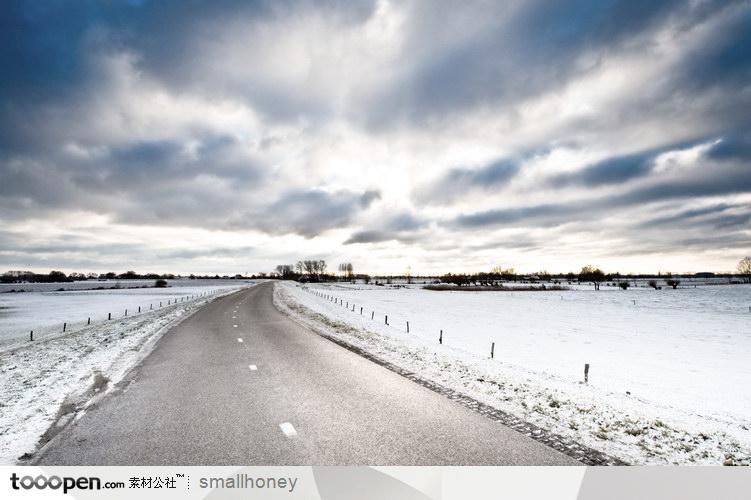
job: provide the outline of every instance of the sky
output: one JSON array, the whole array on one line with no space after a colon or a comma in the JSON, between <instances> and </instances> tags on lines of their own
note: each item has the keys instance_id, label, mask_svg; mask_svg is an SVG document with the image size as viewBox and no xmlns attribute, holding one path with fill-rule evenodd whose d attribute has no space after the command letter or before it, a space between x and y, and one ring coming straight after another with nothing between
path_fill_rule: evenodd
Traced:
<instances>
[{"instance_id":1,"label":"sky","mask_svg":"<svg viewBox=\"0 0 751 500\"><path fill-rule=\"evenodd\" d=\"M410 1L102 1L10 1L0 15L0 268L94 272L256 273L302 259L325 259L334 271L339 262L352 262L356 272L426 274L479 271L502 265L523 272L567 272L592 264L610 272L658 272L733 271L740 258L751 253L751 1Z\"/></svg>"}]
</instances>

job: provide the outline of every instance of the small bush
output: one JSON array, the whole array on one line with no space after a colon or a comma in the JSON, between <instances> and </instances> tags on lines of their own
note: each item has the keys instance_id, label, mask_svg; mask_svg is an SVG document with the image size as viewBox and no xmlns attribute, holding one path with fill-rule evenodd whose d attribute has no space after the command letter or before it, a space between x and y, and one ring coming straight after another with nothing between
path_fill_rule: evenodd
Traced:
<instances>
[{"instance_id":1,"label":"small bush","mask_svg":"<svg viewBox=\"0 0 751 500\"><path fill-rule=\"evenodd\" d=\"M167 281L163 279L158 279L157 281L156 279L154 286L158 288L163 288L167 287Z\"/></svg>"},{"instance_id":2,"label":"small bush","mask_svg":"<svg viewBox=\"0 0 751 500\"><path fill-rule=\"evenodd\" d=\"M618 284L621 289L625 290L629 288L630 284L627 282L619 282Z\"/></svg>"},{"instance_id":3,"label":"small bush","mask_svg":"<svg viewBox=\"0 0 751 500\"><path fill-rule=\"evenodd\" d=\"M654 280L649 280L648 283L649 286L655 289L657 289L657 282Z\"/></svg>"}]
</instances>

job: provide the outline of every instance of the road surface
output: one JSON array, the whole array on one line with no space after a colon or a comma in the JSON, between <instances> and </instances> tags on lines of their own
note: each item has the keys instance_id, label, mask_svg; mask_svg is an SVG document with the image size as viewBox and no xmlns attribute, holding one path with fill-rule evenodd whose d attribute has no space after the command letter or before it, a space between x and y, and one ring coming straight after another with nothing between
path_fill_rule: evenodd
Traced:
<instances>
[{"instance_id":1,"label":"road surface","mask_svg":"<svg viewBox=\"0 0 751 500\"><path fill-rule=\"evenodd\" d=\"M151 354L130 374L126 390L114 391L92 407L45 446L35 463L52 465L238 465L354 465L531 465L581 465L575 460L479 414L319 336L277 311L272 302L273 283L265 283L213 301L166 334Z\"/></svg>"}]
</instances>

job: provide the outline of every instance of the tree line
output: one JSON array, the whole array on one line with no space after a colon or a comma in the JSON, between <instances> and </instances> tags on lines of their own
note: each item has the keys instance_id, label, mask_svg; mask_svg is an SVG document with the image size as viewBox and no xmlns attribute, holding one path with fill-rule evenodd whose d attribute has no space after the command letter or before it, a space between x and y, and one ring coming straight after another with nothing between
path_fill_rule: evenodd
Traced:
<instances>
[{"instance_id":1,"label":"tree line","mask_svg":"<svg viewBox=\"0 0 751 500\"><path fill-rule=\"evenodd\" d=\"M171 273L149 273L141 274L134 271L127 271L123 273L108 272L106 273L85 273L73 272L69 274L57 270L53 270L48 273L37 273L30 271L9 271L0 275L0 283L54 283L93 280L161 280L186 278L193 279L237 279L256 278L256 276L247 277L239 275L230 276L228 275L199 275L191 274L187 276L176 275Z\"/></svg>"}]
</instances>

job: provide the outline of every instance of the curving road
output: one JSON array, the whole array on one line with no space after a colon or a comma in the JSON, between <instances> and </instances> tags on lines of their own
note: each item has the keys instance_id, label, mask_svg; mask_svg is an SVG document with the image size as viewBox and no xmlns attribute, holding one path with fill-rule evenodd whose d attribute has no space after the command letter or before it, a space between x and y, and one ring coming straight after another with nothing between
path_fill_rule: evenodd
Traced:
<instances>
[{"instance_id":1,"label":"curving road","mask_svg":"<svg viewBox=\"0 0 751 500\"><path fill-rule=\"evenodd\" d=\"M273 283L265 283L213 301L166 334L147 358L130 375L124 390L113 391L57 436L43 450L34 462L51 465L322 465L333 464L400 465L582 465L572 459L320 337L277 311L272 303Z\"/></svg>"}]
</instances>

